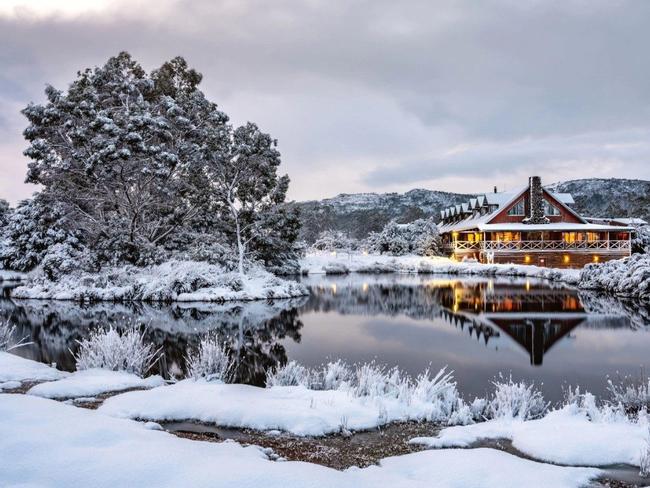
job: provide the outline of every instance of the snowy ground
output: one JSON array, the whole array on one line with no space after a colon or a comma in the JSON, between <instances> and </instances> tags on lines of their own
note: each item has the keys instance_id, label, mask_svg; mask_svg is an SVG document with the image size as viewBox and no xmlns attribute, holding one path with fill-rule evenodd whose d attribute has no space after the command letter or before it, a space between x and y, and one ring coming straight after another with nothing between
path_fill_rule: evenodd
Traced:
<instances>
[{"instance_id":1,"label":"snowy ground","mask_svg":"<svg viewBox=\"0 0 650 488\"><path fill-rule=\"evenodd\" d=\"M133 374L120 371L109 371L98 369L89 369L75 372L59 380L41 383L32 387L26 394L55 399L89 397L108 392L116 392L136 388L151 388L163 385L165 381L159 376L151 376L143 379Z\"/></svg>"},{"instance_id":2,"label":"snowy ground","mask_svg":"<svg viewBox=\"0 0 650 488\"><path fill-rule=\"evenodd\" d=\"M104 269L98 274L82 273L74 273L63 277L55 283L42 276L33 278L27 283L12 290L12 298L72 300L87 302L98 301L112 301L189 302L196 301L219 302L237 300L245 301L263 299L299 297L308 294L306 288L296 282L281 279L259 268L253 269L244 277L234 272L228 272L218 266L201 262L185 261L170 261L159 265L143 268L128 266Z\"/></svg>"},{"instance_id":3,"label":"snowy ground","mask_svg":"<svg viewBox=\"0 0 650 488\"><path fill-rule=\"evenodd\" d=\"M50 366L5 352L0 351L0 383L11 382L17 383L51 381L61 379L69 375L69 373L60 371Z\"/></svg>"},{"instance_id":4,"label":"snowy ground","mask_svg":"<svg viewBox=\"0 0 650 488\"><path fill-rule=\"evenodd\" d=\"M247 385L210 383L192 380L184 380L172 386L165 386L146 391L135 391L115 396L105 401L99 409L104 414L116 417L157 421L178 421L189 420L214 424L225 427L248 428L265 431L279 430L301 436L318 436L350 430L366 430L397 420L439 420L439 405L415 400L408 404L395 398L356 397L346 390L311 390L301 386L276 386L269 388L261 388Z\"/></svg>"},{"instance_id":5,"label":"snowy ground","mask_svg":"<svg viewBox=\"0 0 650 488\"><path fill-rule=\"evenodd\" d=\"M481 440L500 439L509 439L516 449L537 460L566 465L583 466L605 466L619 463L640 466L640 456L648 441L648 422L646 417L642 416L641 420L634 422L625 417L595 418L591 419L586 411L581 411L574 406L567 406L559 410L552 411L541 419L525 421L509 419L497 419L472 425L449 427L442 430L438 437L413 439L412 442L434 448L451 447L467 447Z\"/></svg>"},{"instance_id":6,"label":"snowy ground","mask_svg":"<svg viewBox=\"0 0 650 488\"><path fill-rule=\"evenodd\" d=\"M582 487L601 473L597 469L560 467L526 460L493 449L431 450L382 460L378 466L340 471L308 463L271 461L263 450L254 446L243 447L233 442L218 443L193 441L175 437L167 433L147 429L145 425L127 420L110 418L97 411L87 410L32 396L0 394L0 480L3 485L40 486L175 486L248 487L258 486L287 488L308 486L317 487L422 487L426 486L451 487L479 486L486 487Z\"/></svg>"},{"instance_id":7,"label":"snowy ground","mask_svg":"<svg viewBox=\"0 0 650 488\"><path fill-rule=\"evenodd\" d=\"M323 252L321 253L309 253L301 262L301 270L310 274L341 274L349 272L364 273L382 273L387 272L402 273L461 274L490 276L503 275L532 277L548 279L574 284L578 283L580 276L580 270L549 268L525 265L499 264L489 265L473 262L457 262L445 257L427 257L411 255L401 256L376 255L353 253L337 253Z\"/></svg>"}]
</instances>

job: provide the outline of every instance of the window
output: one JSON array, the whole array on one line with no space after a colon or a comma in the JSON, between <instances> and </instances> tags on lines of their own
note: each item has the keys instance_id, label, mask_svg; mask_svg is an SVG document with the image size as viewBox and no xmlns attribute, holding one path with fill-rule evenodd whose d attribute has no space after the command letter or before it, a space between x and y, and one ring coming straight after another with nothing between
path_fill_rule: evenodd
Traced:
<instances>
[{"instance_id":1,"label":"window","mask_svg":"<svg viewBox=\"0 0 650 488\"><path fill-rule=\"evenodd\" d=\"M523 199L518 202L512 207L508 210L507 215L512 216L523 216L525 213L524 205L524 201Z\"/></svg>"},{"instance_id":2,"label":"window","mask_svg":"<svg viewBox=\"0 0 650 488\"><path fill-rule=\"evenodd\" d=\"M559 216L560 212L555 206L550 203L545 199L544 200L543 205L544 211L544 215L547 216Z\"/></svg>"}]
</instances>

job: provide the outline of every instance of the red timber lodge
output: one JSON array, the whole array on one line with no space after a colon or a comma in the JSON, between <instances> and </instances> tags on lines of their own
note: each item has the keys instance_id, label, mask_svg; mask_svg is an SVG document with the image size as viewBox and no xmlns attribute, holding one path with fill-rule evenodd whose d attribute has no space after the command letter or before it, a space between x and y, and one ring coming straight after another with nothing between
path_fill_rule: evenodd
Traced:
<instances>
[{"instance_id":1,"label":"red timber lodge","mask_svg":"<svg viewBox=\"0 0 650 488\"><path fill-rule=\"evenodd\" d=\"M526 187L514 192L497 192L479 195L465 203L442 210L439 228L445 249L457 260L474 259L484 263L507 263L569 268L579 268L589 263L595 263L629 256L631 251L631 236L632 228L621 225L607 225L591 222L572 209L573 199L570 194L550 192L542 186L541 177L533 176Z\"/></svg>"}]
</instances>

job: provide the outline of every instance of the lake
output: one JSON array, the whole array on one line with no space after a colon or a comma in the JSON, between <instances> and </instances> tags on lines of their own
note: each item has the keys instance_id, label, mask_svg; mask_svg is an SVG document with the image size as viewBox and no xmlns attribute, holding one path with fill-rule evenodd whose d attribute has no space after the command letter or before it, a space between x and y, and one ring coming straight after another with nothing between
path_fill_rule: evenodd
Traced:
<instances>
[{"instance_id":1,"label":"lake","mask_svg":"<svg viewBox=\"0 0 650 488\"><path fill-rule=\"evenodd\" d=\"M577 290L567 286L532 279L410 275L364 275L330 276L316 275L300 279L309 287L312 295L300 299L244 303L100 304L84 305L59 301L11 300L6 292L0 295L0 317L18 325L17 335L34 343L14 351L21 356L58 365L61 369L74 370L73 352L78 342L97 326L133 324L146 326L145 336L165 353L154 369L166 376L182 377L187 351L197 345L202 333L216 332L238 356L237 381L263 386L266 369L292 359L312 368L338 357L350 363L375 361L388 367L397 366L414 376L429 367L435 370L447 365L453 371L460 389L466 396L485 395L499 373L538 383L548 400L559 400L566 385L578 385L596 394L606 394L606 376L637 375L650 367L650 311L637 304Z\"/></svg>"}]
</instances>

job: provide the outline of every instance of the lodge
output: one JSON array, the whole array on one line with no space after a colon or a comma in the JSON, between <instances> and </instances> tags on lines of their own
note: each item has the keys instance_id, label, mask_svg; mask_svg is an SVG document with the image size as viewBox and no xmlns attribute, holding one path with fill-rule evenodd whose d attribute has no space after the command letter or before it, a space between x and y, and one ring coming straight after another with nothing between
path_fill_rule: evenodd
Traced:
<instances>
[{"instance_id":1,"label":"lodge","mask_svg":"<svg viewBox=\"0 0 650 488\"><path fill-rule=\"evenodd\" d=\"M479 195L465 203L441 210L441 221L438 225L445 250L456 260L474 259L484 263L508 263L567 268L578 268L590 263L595 263L629 256L631 251L631 227L618 224L594 223L579 215L571 206L575 202L569 193L553 193L542 186L541 177L531 176L526 186L514 192L496 192Z\"/></svg>"}]
</instances>

